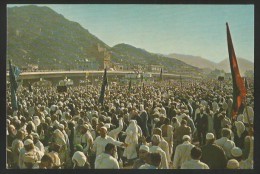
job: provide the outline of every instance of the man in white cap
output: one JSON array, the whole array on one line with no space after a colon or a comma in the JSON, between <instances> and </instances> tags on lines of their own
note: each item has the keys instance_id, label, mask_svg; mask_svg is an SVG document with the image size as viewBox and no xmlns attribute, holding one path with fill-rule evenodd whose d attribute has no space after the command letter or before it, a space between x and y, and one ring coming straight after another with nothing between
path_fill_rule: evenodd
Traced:
<instances>
[{"instance_id":1,"label":"man in white cap","mask_svg":"<svg viewBox=\"0 0 260 174\"><path fill-rule=\"evenodd\" d=\"M224 169L226 168L227 160L224 150L219 146L214 143L215 139L215 138L214 134L211 133L207 133L206 136L206 145L202 146L202 154L201 161L205 163L209 166L210 169Z\"/></svg>"},{"instance_id":2,"label":"man in white cap","mask_svg":"<svg viewBox=\"0 0 260 174\"><path fill-rule=\"evenodd\" d=\"M227 165L227 169L240 169L239 162L238 161L234 159L230 159L229 161L228 159Z\"/></svg>"},{"instance_id":3,"label":"man in white cap","mask_svg":"<svg viewBox=\"0 0 260 174\"><path fill-rule=\"evenodd\" d=\"M73 169L90 169L90 166L87 160L87 158L83 152L77 151L76 151L73 156L72 159L73 165Z\"/></svg>"},{"instance_id":4,"label":"man in white cap","mask_svg":"<svg viewBox=\"0 0 260 174\"><path fill-rule=\"evenodd\" d=\"M105 146L109 143L113 144L117 146L128 146L125 143L117 141L111 137L107 135L107 128L103 126L103 127L100 128L100 136L97 137L94 141L92 150L95 152L96 152L96 157L101 154L101 153L105 151Z\"/></svg>"},{"instance_id":5,"label":"man in white cap","mask_svg":"<svg viewBox=\"0 0 260 174\"><path fill-rule=\"evenodd\" d=\"M231 134L231 130L227 128L223 128L222 131L222 138L219 139L214 142L219 146L222 147L225 152L227 159L231 159L232 155L231 157L231 150L234 146L235 148L235 144L231 139L230 141Z\"/></svg>"},{"instance_id":6,"label":"man in white cap","mask_svg":"<svg viewBox=\"0 0 260 174\"><path fill-rule=\"evenodd\" d=\"M145 145L141 145L139 149L139 158L135 160L133 165L133 169L138 169L140 166L145 164L145 158L147 154L148 152L149 154L149 147Z\"/></svg>"},{"instance_id":7,"label":"man in white cap","mask_svg":"<svg viewBox=\"0 0 260 174\"><path fill-rule=\"evenodd\" d=\"M212 109L213 113L215 113L219 110L219 106L217 102L217 98L212 99L214 100L212 103Z\"/></svg>"},{"instance_id":8,"label":"man in white cap","mask_svg":"<svg viewBox=\"0 0 260 174\"><path fill-rule=\"evenodd\" d=\"M177 146L175 152L173 162L173 168L178 169L180 168L183 163L191 159L191 158L190 154L191 150L194 146L195 145L191 144L191 139L189 135L184 135L183 138L183 143Z\"/></svg>"},{"instance_id":9,"label":"man in white cap","mask_svg":"<svg viewBox=\"0 0 260 174\"><path fill-rule=\"evenodd\" d=\"M58 129L56 129L53 133L54 142L60 145L61 146L59 154L60 159L61 163L61 164L66 163L66 162L68 158L68 152L66 140L64 134Z\"/></svg>"},{"instance_id":10,"label":"man in white cap","mask_svg":"<svg viewBox=\"0 0 260 174\"><path fill-rule=\"evenodd\" d=\"M34 157L35 161L40 161L42 156L39 152L40 151L37 151L34 145L33 140L29 139L28 139L24 141L24 150L26 151L22 152L20 150L19 161L19 165L20 169L24 169L28 168L25 163L24 160L27 158L25 157L27 153L33 154L33 159Z\"/></svg>"},{"instance_id":11,"label":"man in white cap","mask_svg":"<svg viewBox=\"0 0 260 174\"><path fill-rule=\"evenodd\" d=\"M108 143L107 143L105 147L105 151L103 152L99 155L97 157L95 161L95 169L119 169L119 165L118 161L114 158L114 156L117 150L116 151L116 146L114 144Z\"/></svg>"},{"instance_id":12,"label":"man in white cap","mask_svg":"<svg viewBox=\"0 0 260 174\"><path fill-rule=\"evenodd\" d=\"M239 163L240 169L253 169L253 150L254 152L253 143L253 137L250 136L249 139L250 137L250 149L249 154L247 159L243 160L242 161L243 155L243 154L242 150L238 147L234 147L231 151L232 157L238 161Z\"/></svg>"},{"instance_id":13,"label":"man in white cap","mask_svg":"<svg viewBox=\"0 0 260 174\"><path fill-rule=\"evenodd\" d=\"M168 162L166 154L159 146L159 144L161 140L160 136L158 135L153 135L151 141L152 139L152 145L149 150L150 153L159 153L161 157L161 163L159 168L162 169L166 169L170 168L168 166Z\"/></svg>"},{"instance_id":14,"label":"man in white cap","mask_svg":"<svg viewBox=\"0 0 260 174\"><path fill-rule=\"evenodd\" d=\"M93 138L90 132L89 131L89 126L86 124L82 125L82 126L80 130L81 135L80 138L80 143L84 149L83 151L85 155L86 153L86 156L91 148L92 148L93 144Z\"/></svg>"},{"instance_id":15,"label":"man in white cap","mask_svg":"<svg viewBox=\"0 0 260 174\"><path fill-rule=\"evenodd\" d=\"M169 164L171 161L171 156L168 142L163 138L165 137L162 137L162 130L160 128L156 128L154 129L153 130L153 135L159 135L160 137L160 141L159 146L166 154L166 156Z\"/></svg>"}]
</instances>

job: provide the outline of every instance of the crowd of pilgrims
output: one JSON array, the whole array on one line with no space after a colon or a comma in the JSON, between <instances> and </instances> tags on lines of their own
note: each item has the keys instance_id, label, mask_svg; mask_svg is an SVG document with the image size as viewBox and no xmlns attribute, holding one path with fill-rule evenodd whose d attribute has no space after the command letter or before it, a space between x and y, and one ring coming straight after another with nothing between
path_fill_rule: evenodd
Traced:
<instances>
[{"instance_id":1,"label":"crowd of pilgrims","mask_svg":"<svg viewBox=\"0 0 260 174\"><path fill-rule=\"evenodd\" d=\"M13 111L9 89L7 89L7 117L6 121L7 141L6 147L7 155L7 168L16 169L120 169L246 169L253 169L253 144L254 100L253 81L247 90L247 99L236 116L232 117L232 80L219 81L202 79L204 80L183 80L181 84L177 81L148 82L132 84L131 88L126 84L122 85L115 83L110 83L106 90L103 105L98 102L101 84L92 86L69 86L67 92L58 93L55 87L37 87L31 88L20 86L17 93L18 105L18 111Z\"/></svg>"}]
</instances>

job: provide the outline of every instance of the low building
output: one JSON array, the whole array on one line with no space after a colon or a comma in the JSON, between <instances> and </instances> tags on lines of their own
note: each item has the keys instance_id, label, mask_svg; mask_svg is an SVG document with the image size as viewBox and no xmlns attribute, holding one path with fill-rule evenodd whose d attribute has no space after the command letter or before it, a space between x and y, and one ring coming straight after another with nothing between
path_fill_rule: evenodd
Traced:
<instances>
[{"instance_id":1,"label":"low building","mask_svg":"<svg viewBox=\"0 0 260 174\"><path fill-rule=\"evenodd\" d=\"M163 67L164 66L158 65L147 65L147 70L151 72L160 72Z\"/></svg>"}]
</instances>

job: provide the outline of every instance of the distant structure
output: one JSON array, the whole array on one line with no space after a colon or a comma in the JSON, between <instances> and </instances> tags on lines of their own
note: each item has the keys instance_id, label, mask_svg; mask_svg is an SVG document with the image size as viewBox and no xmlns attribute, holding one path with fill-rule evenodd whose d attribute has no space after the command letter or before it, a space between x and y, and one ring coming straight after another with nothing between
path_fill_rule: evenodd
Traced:
<instances>
[{"instance_id":1,"label":"distant structure","mask_svg":"<svg viewBox=\"0 0 260 174\"><path fill-rule=\"evenodd\" d=\"M27 64L27 66L22 66L20 69L23 71L29 71L33 72L38 70L39 68L40 67L36 64Z\"/></svg>"},{"instance_id":2,"label":"distant structure","mask_svg":"<svg viewBox=\"0 0 260 174\"><path fill-rule=\"evenodd\" d=\"M113 69L118 71L122 71L124 68L122 64L120 63L113 63Z\"/></svg>"},{"instance_id":3,"label":"distant structure","mask_svg":"<svg viewBox=\"0 0 260 174\"><path fill-rule=\"evenodd\" d=\"M161 70L162 67L163 69L163 66L159 65L147 65L147 70L151 72L160 72Z\"/></svg>"},{"instance_id":4,"label":"distant structure","mask_svg":"<svg viewBox=\"0 0 260 174\"><path fill-rule=\"evenodd\" d=\"M100 62L104 62L102 63L100 68L103 69L107 68L108 69L113 68L111 61L111 52L106 50L106 48L101 47L100 44L97 44L98 56L98 60L99 58Z\"/></svg>"}]
</instances>

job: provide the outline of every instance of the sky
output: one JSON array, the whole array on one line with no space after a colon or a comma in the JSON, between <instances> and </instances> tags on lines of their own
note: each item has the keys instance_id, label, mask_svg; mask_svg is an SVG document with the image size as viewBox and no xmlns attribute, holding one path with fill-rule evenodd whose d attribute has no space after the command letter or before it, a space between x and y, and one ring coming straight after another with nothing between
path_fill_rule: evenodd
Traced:
<instances>
[{"instance_id":1,"label":"sky","mask_svg":"<svg viewBox=\"0 0 260 174\"><path fill-rule=\"evenodd\" d=\"M197 56L202 57L217 63L228 57L228 52L226 34L226 22L228 22L232 38L235 51L237 56L254 62L254 5L179 5L175 4L169 5L155 5L153 4L139 5L97 4L44 4L71 21L77 22L91 33L111 47L121 43L129 44L138 48L141 48L153 53L167 54L174 53ZM8 7L16 6L18 5L8 5Z\"/></svg>"}]
</instances>

